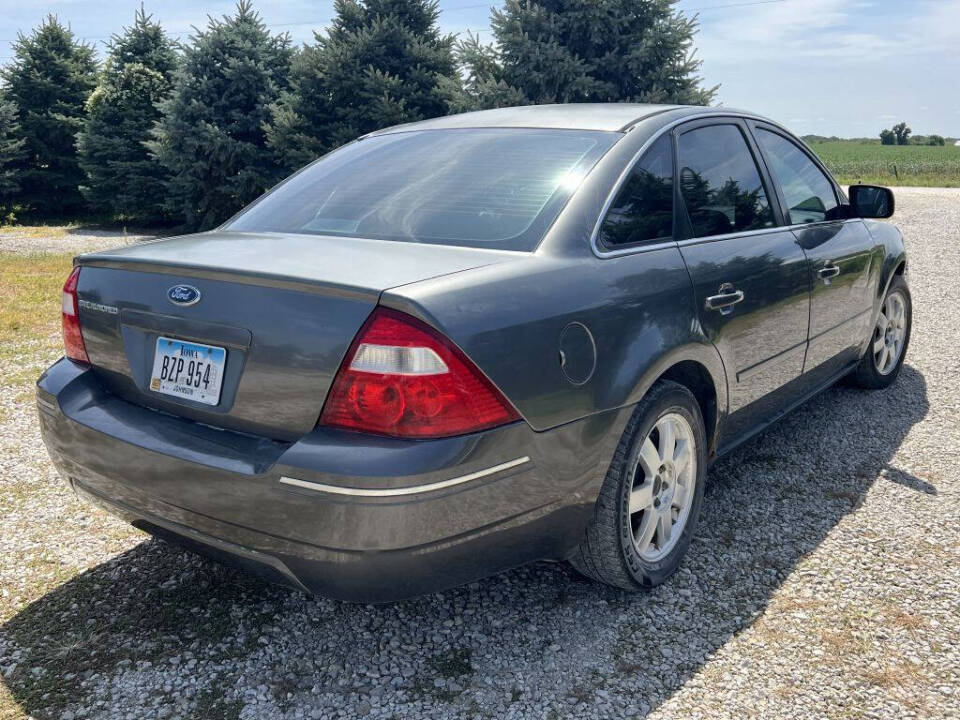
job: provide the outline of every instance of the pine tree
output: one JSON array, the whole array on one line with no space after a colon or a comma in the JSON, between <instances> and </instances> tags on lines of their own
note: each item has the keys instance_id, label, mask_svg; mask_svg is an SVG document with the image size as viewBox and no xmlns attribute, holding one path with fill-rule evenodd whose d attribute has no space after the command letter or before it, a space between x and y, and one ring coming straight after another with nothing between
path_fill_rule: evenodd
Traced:
<instances>
[{"instance_id":1,"label":"pine tree","mask_svg":"<svg viewBox=\"0 0 960 720\"><path fill-rule=\"evenodd\" d=\"M464 112L472 110L523 105L528 102L522 90L509 84L507 80L507 72L499 52L494 46L481 43L478 36L468 32L467 38L457 43L456 54L457 60L463 71L464 79L458 92L454 90L451 108L453 112Z\"/></svg>"},{"instance_id":2,"label":"pine tree","mask_svg":"<svg viewBox=\"0 0 960 720\"><path fill-rule=\"evenodd\" d=\"M506 0L505 6L492 12L491 25L495 39L494 46L483 46L472 36L458 46L458 56L466 72L467 105L477 108L510 105L573 102L625 102L709 104L717 88L703 88L697 74L701 64L690 51L698 23L673 8L677 0Z\"/></svg>"},{"instance_id":3,"label":"pine tree","mask_svg":"<svg viewBox=\"0 0 960 720\"><path fill-rule=\"evenodd\" d=\"M0 95L0 215L0 222L13 210L14 200L20 189L19 170L26 155L25 145L26 141L20 134L20 130L16 105L11 101Z\"/></svg>"},{"instance_id":4,"label":"pine tree","mask_svg":"<svg viewBox=\"0 0 960 720\"><path fill-rule=\"evenodd\" d=\"M88 101L85 126L78 139L80 163L87 176L84 194L93 209L114 215L146 221L162 219L164 169L143 144L150 138L150 130L160 118L158 104L170 95L177 63L175 45L141 7L132 26L111 39L107 59L101 73L99 84Z\"/></svg>"},{"instance_id":5,"label":"pine tree","mask_svg":"<svg viewBox=\"0 0 960 720\"><path fill-rule=\"evenodd\" d=\"M96 82L96 63L92 47L78 42L71 31L51 15L28 36L21 34L13 45L14 61L0 71L5 96L15 104L20 135L24 140L25 156L14 166L21 186L13 198L21 205L49 216L61 216L81 210L82 200L79 189L83 174L77 162L76 135L82 125L86 101Z\"/></svg>"},{"instance_id":6,"label":"pine tree","mask_svg":"<svg viewBox=\"0 0 960 720\"><path fill-rule=\"evenodd\" d=\"M161 104L163 116L154 131L150 149L171 175L167 187L167 208L188 229L207 229L218 225L281 178L282 170L274 152L266 146L265 126L271 106L285 86L292 52L288 35L271 35L248 0L239 0L235 14L218 20L211 17L205 31L197 31L184 51L184 57L171 97Z\"/></svg>"},{"instance_id":7,"label":"pine tree","mask_svg":"<svg viewBox=\"0 0 960 720\"><path fill-rule=\"evenodd\" d=\"M316 43L303 49L293 67L290 90L273 109L273 119L269 131L271 145L284 155L289 169L311 161L322 153L381 127L443 115L449 111L450 100L459 82L453 52L453 36L441 34L437 26L439 11L435 0L335 0L335 19L326 32L315 34Z\"/></svg>"}]
</instances>

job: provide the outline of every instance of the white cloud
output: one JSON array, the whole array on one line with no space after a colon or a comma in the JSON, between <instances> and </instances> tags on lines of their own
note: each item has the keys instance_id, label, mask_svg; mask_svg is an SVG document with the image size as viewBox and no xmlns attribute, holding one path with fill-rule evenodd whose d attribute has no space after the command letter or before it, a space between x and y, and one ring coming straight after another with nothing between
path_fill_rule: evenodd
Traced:
<instances>
[{"instance_id":1,"label":"white cloud","mask_svg":"<svg viewBox=\"0 0 960 720\"><path fill-rule=\"evenodd\" d=\"M703 57L723 57L725 61L742 61L767 58L785 53L792 55L807 51L812 43L823 45L817 38L832 28L844 26L848 23L850 4L844 0L808 0L800 2L790 2L737 8L719 17L708 14L701 18L701 31L697 43Z\"/></svg>"},{"instance_id":2,"label":"white cloud","mask_svg":"<svg viewBox=\"0 0 960 720\"><path fill-rule=\"evenodd\" d=\"M918 53L935 53L954 50L960 41L960 0L919 0L908 5L852 3L847 0L788 0L782 3L743 7L721 18L715 18L708 14L703 17L697 44L703 57L722 57L725 62L768 61L772 59L830 59L866 63L875 62L879 59Z\"/></svg>"},{"instance_id":3,"label":"white cloud","mask_svg":"<svg viewBox=\"0 0 960 720\"><path fill-rule=\"evenodd\" d=\"M902 34L913 39L916 45L930 51L943 51L956 53L958 43L960 43L960 0L935 0L928 4L922 5L918 3L918 8L923 11L910 16Z\"/></svg>"},{"instance_id":4,"label":"white cloud","mask_svg":"<svg viewBox=\"0 0 960 720\"><path fill-rule=\"evenodd\" d=\"M776 118L796 118L788 123L811 132L852 136L872 136L891 121L908 120L918 133L960 134L955 111L955 96L948 89L956 86L960 68L960 0L878 0L868 3L845 0L788 0L779 3L731 8L702 14L700 32L695 40L707 84L721 84L718 100L729 106L749 108ZM682 7L699 5L701 0L684 0Z\"/></svg>"}]
</instances>

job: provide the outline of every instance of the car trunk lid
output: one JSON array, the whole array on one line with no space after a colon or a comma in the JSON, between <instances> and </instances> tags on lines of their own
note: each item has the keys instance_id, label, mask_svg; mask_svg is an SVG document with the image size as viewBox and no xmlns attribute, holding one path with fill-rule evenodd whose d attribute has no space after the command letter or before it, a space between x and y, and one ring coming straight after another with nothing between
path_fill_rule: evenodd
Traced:
<instances>
[{"instance_id":1,"label":"car trunk lid","mask_svg":"<svg viewBox=\"0 0 960 720\"><path fill-rule=\"evenodd\" d=\"M315 424L329 388L350 343L378 301L382 290L514 258L516 253L482 249L321 236L213 232L146 243L79 257L81 269L78 288L80 322L89 358L104 388L126 400L214 426L292 441L310 431ZM219 401L210 405L150 389L158 342L166 338L225 350ZM198 291L196 300L190 292L169 294L178 285Z\"/></svg>"}]
</instances>

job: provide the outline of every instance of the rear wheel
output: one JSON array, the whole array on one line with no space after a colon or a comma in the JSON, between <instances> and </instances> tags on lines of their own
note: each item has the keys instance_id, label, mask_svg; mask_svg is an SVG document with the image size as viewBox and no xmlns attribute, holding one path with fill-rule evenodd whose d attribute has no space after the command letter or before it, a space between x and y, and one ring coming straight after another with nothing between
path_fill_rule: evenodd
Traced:
<instances>
[{"instance_id":1,"label":"rear wheel","mask_svg":"<svg viewBox=\"0 0 960 720\"><path fill-rule=\"evenodd\" d=\"M630 590L659 585L675 572L689 545L700 511L706 465L705 430L698 404L688 388L671 381L659 381L650 391L634 412L621 440L602 487L590 525L571 562L582 573L601 582Z\"/></svg>"},{"instance_id":2,"label":"rear wheel","mask_svg":"<svg viewBox=\"0 0 960 720\"><path fill-rule=\"evenodd\" d=\"M902 276L897 274L890 284L871 336L870 345L853 374L852 379L856 385L869 389L877 389L887 387L895 381L901 370L910 339L912 320L912 303L909 290Z\"/></svg>"}]
</instances>

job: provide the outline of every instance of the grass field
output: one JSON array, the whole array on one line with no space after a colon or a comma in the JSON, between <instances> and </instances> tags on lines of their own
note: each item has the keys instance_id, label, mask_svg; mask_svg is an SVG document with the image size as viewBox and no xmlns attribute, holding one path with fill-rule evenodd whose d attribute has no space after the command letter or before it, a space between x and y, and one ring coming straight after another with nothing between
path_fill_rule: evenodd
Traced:
<instances>
[{"instance_id":1,"label":"grass field","mask_svg":"<svg viewBox=\"0 0 960 720\"><path fill-rule=\"evenodd\" d=\"M32 395L32 385L44 362L56 356L61 348L59 301L61 287L72 266L72 253L45 254L0 255L0 367L10 368L0 381L0 388Z\"/></svg>"},{"instance_id":2,"label":"grass field","mask_svg":"<svg viewBox=\"0 0 960 720\"><path fill-rule=\"evenodd\" d=\"M952 145L942 146L888 146L848 141L810 144L811 148L815 151L841 184L847 185L859 182L898 186L927 186L960 187L960 148Z\"/></svg>"}]
</instances>

